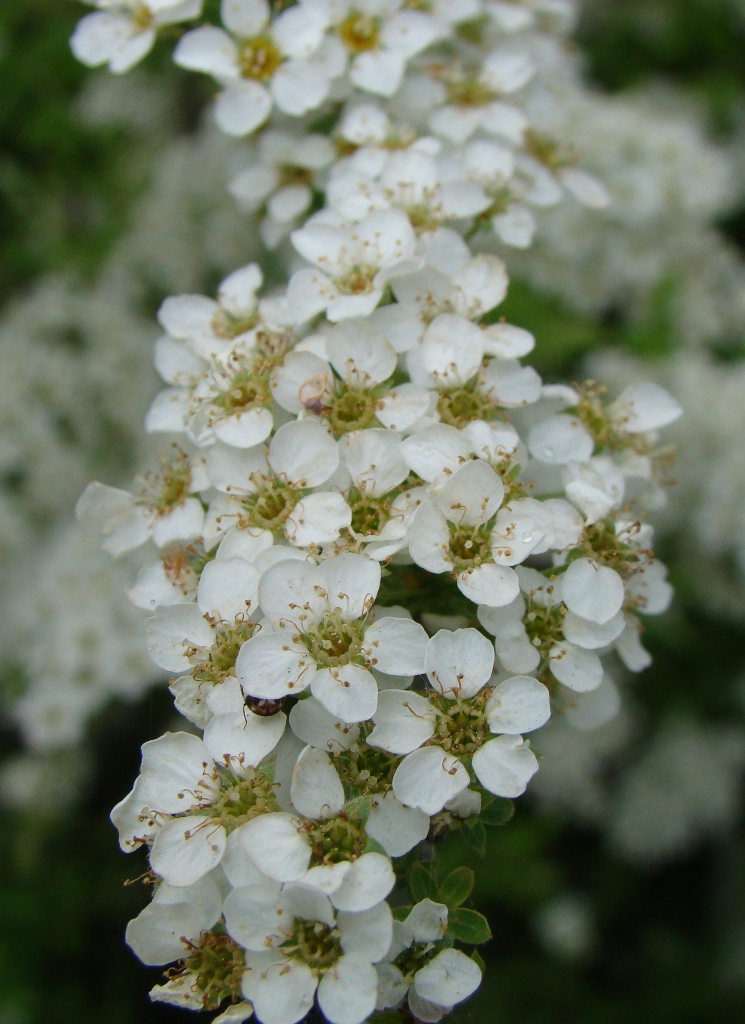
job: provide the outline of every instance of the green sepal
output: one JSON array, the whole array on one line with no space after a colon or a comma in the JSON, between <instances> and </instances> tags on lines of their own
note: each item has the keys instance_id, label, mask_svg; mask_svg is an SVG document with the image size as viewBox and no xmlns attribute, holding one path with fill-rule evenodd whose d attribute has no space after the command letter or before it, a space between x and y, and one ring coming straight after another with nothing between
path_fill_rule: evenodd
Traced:
<instances>
[{"instance_id":1,"label":"green sepal","mask_svg":"<svg viewBox=\"0 0 745 1024\"><path fill-rule=\"evenodd\" d=\"M371 795L367 794L352 799L346 802L343 808L343 812L349 819L358 821L364 827L367 823L372 805L372 799Z\"/></svg>"},{"instance_id":2,"label":"green sepal","mask_svg":"<svg viewBox=\"0 0 745 1024\"><path fill-rule=\"evenodd\" d=\"M368 836L366 844L363 850L363 854L371 853L372 852L381 854L385 856L385 851L381 845L375 840Z\"/></svg>"},{"instance_id":3,"label":"green sepal","mask_svg":"<svg viewBox=\"0 0 745 1024\"><path fill-rule=\"evenodd\" d=\"M465 843L478 854L483 857L486 852L486 829L480 820L476 819L473 820L469 819L463 823L460 831Z\"/></svg>"},{"instance_id":4,"label":"green sepal","mask_svg":"<svg viewBox=\"0 0 745 1024\"><path fill-rule=\"evenodd\" d=\"M477 964L483 975L486 967L485 962L478 952L478 951L474 949L469 957Z\"/></svg>"},{"instance_id":5,"label":"green sepal","mask_svg":"<svg viewBox=\"0 0 745 1024\"><path fill-rule=\"evenodd\" d=\"M498 826L503 825L510 821L514 813L514 802L508 799L496 797L485 806L484 805L478 819L488 826Z\"/></svg>"},{"instance_id":6,"label":"green sepal","mask_svg":"<svg viewBox=\"0 0 745 1024\"><path fill-rule=\"evenodd\" d=\"M462 942L475 945L487 942L493 937L487 920L483 915L476 911L462 907L458 907L449 913L447 933L456 939Z\"/></svg>"},{"instance_id":7,"label":"green sepal","mask_svg":"<svg viewBox=\"0 0 745 1024\"><path fill-rule=\"evenodd\" d=\"M474 873L469 867L461 866L449 873L440 886L437 895L437 902L444 904L451 909L458 907L467 900L474 886Z\"/></svg>"},{"instance_id":8,"label":"green sepal","mask_svg":"<svg viewBox=\"0 0 745 1024\"><path fill-rule=\"evenodd\" d=\"M437 885L434 877L430 869L425 866L422 862L417 862L413 866L409 875L409 886L415 902L419 902L425 899L437 901Z\"/></svg>"}]
</instances>

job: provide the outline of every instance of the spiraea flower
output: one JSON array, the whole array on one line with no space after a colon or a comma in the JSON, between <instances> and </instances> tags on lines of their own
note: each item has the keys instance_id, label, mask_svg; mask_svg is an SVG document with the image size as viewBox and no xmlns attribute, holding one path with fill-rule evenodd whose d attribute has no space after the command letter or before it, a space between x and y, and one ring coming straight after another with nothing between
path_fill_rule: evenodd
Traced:
<instances>
[{"instance_id":1,"label":"spiraea flower","mask_svg":"<svg viewBox=\"0 0 745 1024\"><path fill-rule=\"evenodd\" d=\"M541 727L550 717L549 694L545 686L530 676L515 676L490 687L494 660L488 640L475 629L440 631L427 644L426 673L432 689L424 696L410 691L390 690L382 691L368 743L405 756L392 779L393 791L401 802L434 815L468 786L471 780L464 761L470 763L478 781L490 792L502 797L520 796L539 765L521 734Z\"/></svg>"},{"instance_id":2,"label":"spiraea flower","mask_svg":"<svg viewBox=\"0 0 745 1024\"><path fill-rule=\"evenodd\" d=\"M243 645L236 667L245 694L272 700L309 689L331 714L349 723L370 719L378 703L378 687L371 670L394 675L414 675L422 670L426 635L421 625L411 620L387 616L376 619L370 614L380 585L381 570L379 563L363 555L343 554L314 566L293 561L280 562L265 572L260 585L259 602L272 631L264 630Z\"/></svg>"},{"instance_id":3,"label":"spiraea flower","mask_svg":"<svg viewBox=\"0 0 745 1024\"><path fill-rule=\"evenodd\" d=\"M77 509L114 555L151 544L128 596L151 615L146 625L150 653L192 729L146 742L135 786L111 813L124 850L146 849L154 898L127 929L127 942L144 963L173 965L150 996L171 1006L219 1012L219 1023L296 1024L313 1011L334 1024L361 1024L379 1010L436 1023L477 990L481 961L462 950L490 938L487 922L464 904L474 877L463 865L438 882L438 844L454 831L482 850L486 826L504 823L539 767L528 736L548 723L553 705L579 726L614 713L621 699L604 669L612 651L634 672L647 666L639 616L663 612L672 595L642 512L656 502L668 451L658 433L681 413L676 401L657 385L632 384L610 403L599 385L544 384L528 359L541 338L498 315L509 291L508 267L495 251L525 249L521 273L542 272L529 250L541 211L578 200L592 210L607 203L605 187L582 168L564 109L572 89L563 39L574 7L568 0L411 0L301 0L296 4L221 0L221 27L204 18L181 36L173 54L179 66L208 74L217 82L216 121L229 136L258 135L231 159L232 192L273 255L264 267L249 262L222 280L215 297L177 293L160 305L155 365L167 386L150 406L145 427L184 445L129 492L93 483ZM158 25L200 16L201 3L100 1L74 34L73 46L84 61L123 70L150 49Z\"/></svg>"}]
</instances>

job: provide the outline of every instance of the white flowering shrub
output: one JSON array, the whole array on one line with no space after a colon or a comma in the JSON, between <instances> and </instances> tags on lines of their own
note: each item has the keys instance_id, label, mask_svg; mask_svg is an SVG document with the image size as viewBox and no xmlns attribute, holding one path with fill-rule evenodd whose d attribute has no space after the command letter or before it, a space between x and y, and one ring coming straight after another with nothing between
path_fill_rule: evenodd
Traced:
<instances>
[{"instance_id":1,"label":"white flowering shrub","mask_svg":"<svg viewBox=\"0 0 745 1024\"><path fill-rule=\"evenodd\" d=\"M72 48L83 62L126 71L150 49L159 28L193 20L173 51L178 65L211 76L217 86L215 120L227 135L253 137L252 162L233 179L232 192L256 212L272 260L244 265L224 278L215 297L181 293L161 304L154 364L166 385L148 409L145 428L172 441L170 452L129 491L93 482L79 499L78 515L112 555L147 552L128 597L149 614L146 630L152 660L165 673L186 727L143 744L141 775L112 813L124 852L146 848L154 899L127 928L127 942L146 965L171 965L151 998L193 1010L220 1011L216 1020L295 1024L316 1008L332 1024L406 1020L437 1022L478 988L484 965L474 948L491 937L487 920L467 904L475 879L466 866L439 877L436 846L455 833L482 850L486 828L504 823L540 766L529 737L555 714L580 713L587 694L617 700L603 660L616 655L633 672L646 667L641 618L665 611L672 593L640 509L658 502L669 451L658 435L682 410L661 386L634 382L611 401L599 385L546 384L525 360L536 343L531 333L499 316L510 283L503 255L528 247L545 208L576 201L597 209L609 201L602 183L580 167L569 135L542 132L529 115L546 95L540 55L558 55L574 9L562 0L498 3L308 0L272 8L263 0L221 0L218 23L201 18L200 3L105 1L79 23Z\"/></svg>"}]
</instances>

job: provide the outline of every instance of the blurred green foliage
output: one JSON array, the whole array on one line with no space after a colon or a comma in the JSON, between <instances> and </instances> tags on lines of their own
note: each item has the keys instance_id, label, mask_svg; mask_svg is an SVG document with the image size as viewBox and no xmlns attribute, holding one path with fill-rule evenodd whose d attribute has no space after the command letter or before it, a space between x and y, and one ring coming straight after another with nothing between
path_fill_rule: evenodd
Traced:
<instances>
[{"instance_id":1,"label":"blurred green foliage","mask_svg":"<svg viewBox=\"0 0 745 1024\"><path fill-rule=\"evenodd\" d=\"M489 967L482 991L452 1017L462 1024L639 1024L734 1024L745 1019L745 970L726 966L730 930L745 923L745 839L740 835L703 845L681 861L654 871L631 867L610 855L597 835L564 821L543 817L524 801L507 827L489 829L485 858L457 839L437 863L441 878L460 865L476 869L476 888L467 903L488 915L495 938L481 949ZM187 1019L183 1012L149 1004L146 994L160 973L144 969L122 945L124 925L149 899L143 884L123 885L145 868L141 859L121 855L106 815L137 774L140 743L159 734L169 723L169 695L162 691L135 705L106 712L94 723L92 780L75 808L56 816L23 817L4 811L0 842L0 1024L146 1024ZM127 167L128 138L123 130L86 127L75 114L75 100L90 73L72 59L66 41L83 8L67 0L3 0L0 10L0 303L45 271L64 269L90 275L125 222L131 199L141 185ZM703 97L716 131L730 132L745 95L745 8L730 0L606 0L587 6L579 37L595 81L614 91L660 76ZM683 586L675 612L652 624L647 637L656 662L632 687L652 724L678 708L711 721L728 721L741 711L739 688L744 630L712 622L693 609ZM500 313L538 334L537 367L550 378L571 377L581 354L599 344L621 345L653 358L671 349L667 313L672 284L661 290L646 321L631 328L586 320L516 283ZM592 910L596 940L585 955L571 959L547 952L536 936L535 916L547 902L567 892L581 893ZM731 235L738 238L739 221L733 217Z\"/></svg>"}]
</instances>

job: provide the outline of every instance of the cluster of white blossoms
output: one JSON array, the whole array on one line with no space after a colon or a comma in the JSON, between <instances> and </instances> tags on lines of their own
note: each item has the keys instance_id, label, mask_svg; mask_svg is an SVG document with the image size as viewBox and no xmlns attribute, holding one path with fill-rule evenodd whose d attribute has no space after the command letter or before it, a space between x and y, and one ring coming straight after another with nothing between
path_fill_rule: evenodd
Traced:
<instances>
[{"instance_id":1,"label":"cluster of white blossoms","mask_svg":"<svg viewBox=\"0 0 745 1024\"><path fill-rule=\"evenodd\" d=\"M155 365L167 386L149 407L146 430L170 439L172 449L130 492L94 482L79 499L78 514L112 555L148 551L128 596L150 615L145 628L154 664L169 673L176 707L190 725L144 744L141 774L112 814L124 851L146 849L154 899L128 927L127 941L144 963L171 966L153 998L191 1009L220 1010L216 1020L295 1024L316 1007L331 1024L357 1024L384 1010L390 1019L437 1022L477 989L484 965L473 948L490 937L486 919L467 906L474 874L464 867L438 879L434 845L455 831L481 849L486 825L501 824L540 766L528 737L603 681L603 658L614 653L634 672L647 666L640 616L664 612L672 593L635 500L655 501L669 454L658 433L682 412L673 398L656 384L632 384L610 402L599 385L549 385L523 360L535 346L533 335L499 316L509 284L501 253L529 246L541 209L564 201L603 206L605 188L579 167L569 139L540 134L527 113L542 38L565 30L573 8L561 0L510 3L454 0L308 0L271 9L263 0L222 0L219 25L204 23L180 36L175 61L216 79L218 125L230 135L255 134L258 185L247 201L266 208L265 241L289 238L266 285L259 264L249 263L224 278L215 296L177 295L162 303ZM189 4L107 2L81 22L72 43L81 59L123 71L150 47L157 27L199 15ZM251 172L233 190L252 192Z\"/></svg>"}]
</instances>

